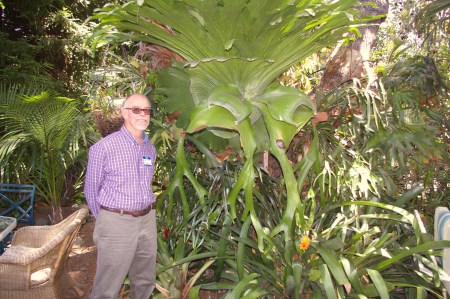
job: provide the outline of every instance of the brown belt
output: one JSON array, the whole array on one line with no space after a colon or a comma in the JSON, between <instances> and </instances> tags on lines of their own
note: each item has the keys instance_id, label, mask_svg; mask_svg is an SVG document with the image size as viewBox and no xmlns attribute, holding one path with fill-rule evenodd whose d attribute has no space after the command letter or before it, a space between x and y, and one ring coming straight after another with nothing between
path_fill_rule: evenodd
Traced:
<instances>
[{"instance_id":1,"label":"brown belt","mask_svg":"<svg viewBox=\"0 0 450 299\"><path fill-rule=\"evenodd\" d=\"M138 217L146 215L152 210L155 209L155 203L153 203L148 207L146 208L141 210L129 211L120 209L112 208L101 205L100 208L101 209L111 212L118 213L122 215L130 215L134 217Z\"/></svg>"}]
</instances>

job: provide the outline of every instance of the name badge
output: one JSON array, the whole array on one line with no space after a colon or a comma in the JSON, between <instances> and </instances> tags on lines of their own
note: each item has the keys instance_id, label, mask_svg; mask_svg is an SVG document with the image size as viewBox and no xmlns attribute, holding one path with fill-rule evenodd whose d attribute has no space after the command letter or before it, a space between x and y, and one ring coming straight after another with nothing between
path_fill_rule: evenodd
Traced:
<instances>
[{"instance_id":1,"label":"name badge","mask_svg":"<svg viewBox=\"0 0 450 299\"><path fill-rule=\"evenodd\" d=\"M143 162L144 166L152 166L153 164L152 160L150 156L143 156Z\"/></svg>"}]
</instances>

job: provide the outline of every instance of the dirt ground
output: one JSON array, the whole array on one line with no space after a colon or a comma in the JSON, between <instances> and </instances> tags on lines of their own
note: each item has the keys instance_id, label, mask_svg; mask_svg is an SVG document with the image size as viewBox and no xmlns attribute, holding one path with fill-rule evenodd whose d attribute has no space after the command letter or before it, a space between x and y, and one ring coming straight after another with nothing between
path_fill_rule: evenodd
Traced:
<instances>
[{"instance_id":1,"label":"dirt ground","mask_svg":"<svg viewBox=\"0 0 450 299\"><path fill-rule=\"evenodd\" d=\"M71 276L81 287L84 293L82 297L78 297L74 291L71 289L67 295L67 299L78 298L89 298L89 294L92 287L96 266L96 248L93 242L92 237L95 221L90 220L85 222L82 226L74 242L71 253L69 256L67 267Z\"/></svg>"}]
</instances>

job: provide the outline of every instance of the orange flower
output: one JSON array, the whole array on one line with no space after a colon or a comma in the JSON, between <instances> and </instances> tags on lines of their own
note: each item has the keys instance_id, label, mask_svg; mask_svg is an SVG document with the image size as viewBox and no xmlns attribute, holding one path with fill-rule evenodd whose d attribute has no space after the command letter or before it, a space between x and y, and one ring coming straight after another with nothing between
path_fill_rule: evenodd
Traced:
<instances>
[{"instance_id":1,"label":"orange flower","mask_svg":"<svg viewBox=\"0 0 450 299\"><path fill-rule=\"evenodd\" d=\"M311 242L311 239L307 236L303 236L301 239L300 245L300 249L305 250L308 248Z\"/></svg>"}]
</instances>

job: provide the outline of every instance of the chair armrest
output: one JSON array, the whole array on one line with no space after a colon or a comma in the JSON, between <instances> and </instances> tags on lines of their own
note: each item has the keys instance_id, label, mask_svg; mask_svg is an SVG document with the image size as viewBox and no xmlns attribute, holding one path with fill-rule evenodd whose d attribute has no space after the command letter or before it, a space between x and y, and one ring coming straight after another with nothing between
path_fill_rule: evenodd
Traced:
<instances>
[{"instance_id":1,"label":"chair armrest","mask_svg":"<svg viewBox=\"0 0 450 299\"><path fill-rule=\"evenodd\" d=\"M35 248L23 246L12 246L6 250L4 254L0 256L0 264L12 264L27 265L38 258L43 254L44 254L40 248Z\"/></svg>"},{"instance_id":2,"label":"chair armrest","mask_svg":"<svg viewBox=\"0 0 450 299\"><path fill-rule=\"evenodd\" d=\"M50 241L46 242L40 247L28 246L25 244L31 244L42 243L42 241L35 241L41 237L36 233L40 230L31 228L38 228L36 227L31 227L13 239L14 245L12 241L11 245L0 258L0 263L10 263L24 265L28 264L44 256L50 251L60 246L69 234L73 231L76 226L81 225L81 220L77 219L65 227L60 229L60 230ZM34 232L34 234L27 234L28 231ZM18 241L23 241L22 243L18 243Z\"/></svg>"},{"instance_id":3,"label":"chair armrest","mask_svg":"<svg viewBox=\"0 0 450 299\"><path fill-rule=\"evenodd\" d=\"M15 232L11 241L11 246L18 245L22 245L24 246L38 248L49 242L58 234L62 231L62 227L66 227L69 223L74 221L77 216L83 219L88 212L87 208L82 208L77 215L77 213L72 214L71 216L58 223L53 225L35 226L29 226L23 227L19 229Z\"/></svg>"}]
</instances>

